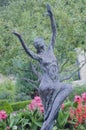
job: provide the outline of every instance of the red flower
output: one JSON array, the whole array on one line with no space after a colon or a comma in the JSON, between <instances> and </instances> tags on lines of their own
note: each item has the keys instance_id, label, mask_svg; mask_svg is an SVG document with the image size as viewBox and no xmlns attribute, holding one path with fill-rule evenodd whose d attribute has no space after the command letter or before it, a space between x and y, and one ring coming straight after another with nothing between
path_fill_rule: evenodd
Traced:
<instances>
[{"instance_id":1,"label":"red flower","mask_svg":"<svg viewBox=\"0 0 86 130\"><path fill-rule=\"evenodd\" d=\"M75 112L73 108L70 108L70 118L73 119L75 114Z\"/></svg>"},{"instance_id":2,"label":"red flower","mask_svg":"<svg viewBox=\"0 0 86 130\"><path fill-rule=\"evenodd\" d=\"M82 95L82 99L81 96L77 95L75 96L74 101L75 102L77 102L78 103L77 108L72 107L74 108L71 107L70 112L70 119L74 121L75 121L75 123L74 127L76 128L79 124L81 124L85 123L86 119L86 106L85 102L84 105L82 101L85 101L86 103L86 98L85 100L86 96L86 93L83 93Z\"/></svg>"},{"instance_id":3,"label":"red flower","mask_svg":"<svg viewBox=\"0 0 86 130\"><path fill-rule=\"evenodd\" d=\"M83 106L83 119L86 120L86 104L84 105Z\"/></svg>"},{"instance_id":4,"label":"red flower","mask_svg":"<svg viewBox=\"0 0 86 130\"><path fill-rule=\"evenodd\" d=\"M83 121L83 109L81 108L83 108L81 104L79 104L75 111L75 115L77 120L77 122L81 124Z\"/></svg>"}]
</instances>

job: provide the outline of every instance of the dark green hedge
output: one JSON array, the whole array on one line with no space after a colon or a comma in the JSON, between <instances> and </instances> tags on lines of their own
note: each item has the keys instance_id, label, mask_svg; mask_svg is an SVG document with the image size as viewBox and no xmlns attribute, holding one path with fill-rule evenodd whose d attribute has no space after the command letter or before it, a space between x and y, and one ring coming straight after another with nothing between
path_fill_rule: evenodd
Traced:
<instances>
[{"instance_id":1,"label":"dark green hedge","mask_svg":"<svg viewBox=\"0 0 86 130\"><path fill-rule=\"evenodd\" d=\"M11 103L11 107L12 107L14 111L18 111L17 110L25 108L27 104L28 105L31 101L32 100L26 100L28 101L23 101L19 102Z\"/></svg>"},{"instance_id":2,"label":"dark green hedge","mask_svg":"<svg viewBox=\"0 0 86 130\"><path fill-rule=\"evenodd\" d=\"M0 100L0 110L5 110L8 114L12 112L13 112L13 110L11 106L10 105L7 100Z\"/></svg>"}]
</instances>

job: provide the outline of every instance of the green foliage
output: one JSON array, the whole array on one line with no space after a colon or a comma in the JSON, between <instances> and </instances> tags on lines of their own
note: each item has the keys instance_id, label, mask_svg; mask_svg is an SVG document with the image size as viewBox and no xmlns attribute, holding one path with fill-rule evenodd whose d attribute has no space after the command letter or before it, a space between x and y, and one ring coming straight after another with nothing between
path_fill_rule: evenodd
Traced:
<instances>
[{"instance_id":1,"label":"green foliage","mask_svg":"<svg viewBox=\"0 0 86 130\"><path fill-rule=\"evenodd\" d=\"M21 33L25 41L29 47L32 51L35 51L33 47L33 39L37 36L43 36L46 42L46 44L49 43L50 38L51 34L50 25L50 21L48 16L46 16L46 5L47 1L52 7L56 21L57 28L58 34L56 40L55 49L55 53L58 58L59 67L59 69L63 63L67 60L67 64L64 65L63 70L62 68L61 74L65 76L67 72L67 67L71 68L70 66L75 63L76 58L76 54L74 49L77 47L81 47L82 49L86 50L86 44L85 15L86 9L85 4L86 6L86 1L84 0L58 0L60 1L52 0L54 1L48 0L36 0L32 1L28 0L0 0L0 52L0 73L2 73L6 75L13 74L18 80L17 90L15 100L25 100L30 98L30 94L34 89L30 83L26 83L22 78L26 78L36 80L36 77L33 75L29 66L29 63L34 61L30 59L32 58L28 58L21 46L18 40L12 33L13 30L16 30ZM3 97L8 97L9 93L1 93L4 95L0 95ZM62 71L63 71L65 72L63 74Z\"/></svg>"},{"instance_id":2,"label":"green foliage","mask_svg":"<svg viewBox=\"0 0 86 130\"><path fill-rule=\"evenodd\" d=\"M6 130L6 123L4 121L0 121L0 130Z\"/></svg>"},{"instance_id":3,"label":"green foliage","mask_svg":"<svg viewBox=\"0 0 86 130\"><path fill-rule=\"evenodd\" d=\"M25 92L20 92L23 90L19 89L21 90L17 92L15 96L15 102L21 101L30 100L31 98L29 95L28 96L26 92L25 94L26 90ZM22 87L21 86L21 88L22 88ZM23 86L23 88L24 88L24 87ZM29 88L28 89L29 91Z\"/></svg>"},{"instance_id":4,"label":"green foliage","mask_svg":"<svg viewBox=\"0 0 86 130\"><path fill-rule=\"evenodd\" d=\"M73 100L75 95L80 95L85 92L86 92L86 85L82 85L80 86L76 86L73 88L73 92L70 94L69 99L72 101Z\"/></svg>"},{"instance_id":5,"label":"green foliage","mask_svg":"<svg viewBox=\"0 0 86 130\"><path fill-rule=\"evenodd\" d=\"M16 1L9 2L11 3L3 10L1 10L0 18L1 16L0 25L0 33L1 31L0 42L1 47L0 51L2 52L1 54L1 58L3 55L3 60L1 60L2 63L1 68L0 66L2 72L9 73L9 72L12 73L13 72L13 68L21 68L21 65L27 63L27 55L26 57L24 51L21 50L21 47L19 42L12 34L12 30L16 29L17 30L22 33L23 36L28 45L31 45L31 48L33 51L32 42L35 36L40 35L41 35L45 38L46 42L49 41L51 35L49 19L45 15L46 9L46 5L47 1L46 0L41 1L37 0L32 1L26 0L16 0ZM55 17L57 25L58 35L56 45L56 53L58 52L59 55L62 55L66 57L64 58L69 58L73 63L74 56L74 52L73 50L75 47L82 46L82 48L85 48L86 43L85 42L85 8L85 0L81 1L81 0L76 1L74 0L68 1L62 0L64 1L59 0L58 2L54 0L53 2L50 0L48 2L51 4ZM5 66L5 69L2 69L4 68ZM29 33L29 37L28 35Z\"/></svg>"},{"instance_id":6,"label":"green foliage","mask_svg":"<svg viewBox=\"0 0 86 130\"><path fill-rule=\"evenodd\" d=\"M12 112L13 112L13 110L11 106L8 102L7 100L0 100L0 110L5 110L8 114Z\"/></svg>"},{"instance_id":7,"label":"green foliage","mask_svg":"<svg viewBox=\"0 0 86 130\"><path fill-rule=\"evenodd\" d=\"M16 113L10 114L9 119L9 125L11 129L13 129L15 125L17 128L17 129L21 130L19 129L24 130L29 130L27 129L32 130L37 130L41 127L43 119L43 115L41 113L40 114L38 110L36 110L33 112L26 109L23 111L21 110Z\"/></svg>"},{"instance_id":8,"label":"green foliage","mask_svg":"<svg viewBox=\"0 0 86 130\"><path fill-rule=\"evenodd\" d=\"M0 0L0 6L7 6L9 1L10 0Z\"/></svg>"},{"instance_id":9,"label":"green foliage","mask_svg":"<svg viewBox=\"0 0 86 130\"><path fill-rule=\"evenodd\" d=\"M64 126L65 126L67 122L69 117L69 113L68 112L64 112L64 113L60 110L58 118L58 122L57 120L58 124L57 122L59 128L64 128Z\"/></svg>"},{"instance_id":10,"label":"green foliage","mask_svg":"<svg viewBox=\"0 0 86 130\"><path fill-rule=\"evenodd\" d=\"M41 128L43 121L43 113L41 113L40 114L39 109L31 110L28 109L28 107L24 107L24 108L19 110L15 112L10 113L6 121L0 122L1 127L0 128L4 129L5 130L7 125L8 127L9 125L10 129L14 130L14 128L18 129L19 130L39 130ZM78 127L77 125L75 129L75 126L77 122L77 121L74 116L74 113L72 113L73 115L71 119L70 113L71 107L73 111L77 110L79 106L80 110L79 108L80 111L77 111L78 113L77 113L80 117L80 112L82 110L82 113L81 114L83 114L84 111L86 114L86 111L84 109L81 109L82 108L82 105L85 106L85 102L84 104L81 105L76 102L77 103L68 100L68 98L64 103L64 107L60 109L58 117L55 122L55 124L53 128L53 130L76 130L74 129L81 130L85 130L86 128L86 123L84 122L85 123L81 123L79 124L78 122ZM15 105L18 106L18 104ZM4 125L5 127L5 128L3 127ZM1 103L0 106L2 105ZM24 103L23 101L22 103ZM79 118L81 119L83 118ZM85 108L86 110L86 107Z\"/></svg>"},{"instance_id":11,"label":"green foliage","mask_svg":"<svg viewBox=\"0 0 86 130\"><path fill-rule=\"evenodd\" d=\"M10 104L14 111L18 111L17 110L25 108L25 106L29 104L31 101L29 100L25 101L12 103Z\"/></svg>"},{"instance_id":12,"label":"green foliage","mask_svg":"<svg viewBox=\"0 0 86 130\"><path fill-rule=\"evenodd\" d=\"M69 109L71 106L71 102L70 101L66 101L68 102L64 103L64 107L62 111L62 109L60 109L57 121L55 125L57 126L57 128L61 129L65 128L66 123L67 124L69 116L70 116Z\"/></svg>"},{"instance_id":13,"label":"green foliage","mask_svg":"<svg viewBox=\"0 0 86 130\"><path fill-rule=\"evenodd\" d=\"M6 99L10 102L13 102L14 101L14 97L15 93L16 85L13 81L10 80L5 78L6 77L3 77L4 81L1 83L0 84L0 99Z\"/></svg>"}]
</instances>

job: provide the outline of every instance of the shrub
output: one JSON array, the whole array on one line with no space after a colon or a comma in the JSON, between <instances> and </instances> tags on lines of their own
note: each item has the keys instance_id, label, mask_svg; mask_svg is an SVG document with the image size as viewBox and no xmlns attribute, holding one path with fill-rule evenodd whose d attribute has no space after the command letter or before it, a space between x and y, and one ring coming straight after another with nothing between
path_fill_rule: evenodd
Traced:
<instances>
[{"instance_id":1,"label":"shrub","mask_svg":"<svg viewBox=\"0 0 86 130\"><path fill-rule=\"evenodd\" d=\"M11 103L11 107L12 107L14 111L18 111L17 110L25 108L25 106L29 104L31 101L32 100L26 100L28 101L24 101L13 103Z\"/></svg>"},{"instance_id":2,"label":"shrub","mask_svg":"<svg viewBox=\"0 0 86 130\"><path fill-rule=\"evenodd\" d=\"M0 100L0 110L5 110L8 114L12 112L13 112L13 110L11 106L10 105L7 100Z\"/></svg>"},{"instance_id":3,"label":"shrub","mask_svg":"<svg viewBox=\"0 0 86 130\"><path fill-rule=\"evenodd\" d=\"M1 83L0 84L0 99L5 99L9 101L9 102L13 102L14 100L15 89L16 87L15 83L14 83L10 80L4 77L4 81Z\"/></svg>"},{"instance_id":4,"label":"shrub","mask_svg":"<svg viewBox=\"0 0 86 130\"><path fill-rule=\"evenodd\" d=\"M21 91L22 92L16 92L14 100L16 102L24 101L32 99L31 98L31 97L25 93ZM18 86L21 88L23 86Z\"/></svg>"}]
</instances>

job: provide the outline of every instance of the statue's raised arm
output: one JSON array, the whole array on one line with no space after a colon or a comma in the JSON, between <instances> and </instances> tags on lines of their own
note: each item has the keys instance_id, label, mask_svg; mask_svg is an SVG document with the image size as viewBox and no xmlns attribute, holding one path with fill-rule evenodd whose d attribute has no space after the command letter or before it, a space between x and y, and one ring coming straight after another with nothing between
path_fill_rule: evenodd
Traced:
<instances>
[{"instance_id":1,"label":"statue's raised arm","mask_svg":"<svg viewBox=\"0 0 86 130\"><path fill-rule=\"evenodd\" d=\"M39 61L40 59L40 57L29 49L26 45L22 37L18 32L14 31L13 30L13 34L17 36L20 41L20 42L24 49L27 54L32 58Z\"/></svg>"},{"instance_id":2,"label":"statue's raised arm","mask_svg":"<svg viewBox=\"0 0 86 130\"><path fill-rule=\"evenodd\" d=\"M55 42L56 38L56 25L55 20L53 14L53 13L49 4L47 4L46 9L47 7L47 12L49 16L51 23L52 34L50 44L48 48L46 50L46 45L44 39L40 37L36 37L34 40L34 46L37 52L36 54L29 49L26 45L21 35L18 33L14 31L13 34L17 36L21 43L21 44L28 55L32 58L38 61L42 70L42 77L40 74L38 77L40 81L40 82L38 90L40 96L44 107L44 121L42 126L40 130L53 130L53 126L58 116L59 111L61 106L64 101L72 91L72 86L70 84L62 83L59 81L58 66L56 58L53 52ZM36 73L35 66L33 69L33 73L34 71L37 76L38 74ZM43 110L42 111L43 113Z\"/></svg>"},{"instance_id":3,"label":"statue's raised arm","mask_svg":"<svg viewBox=\"0 0 86 130\"><path fill-rule=\"evenodd\" d=\"M50 43L49 47L53 47L54 48L55 41L56 37L56 25L55 20L53 14L53 13L49 4L47 4L47 11L50 18L51 24L52 34Z\"/></svg>"}]
</instances>

